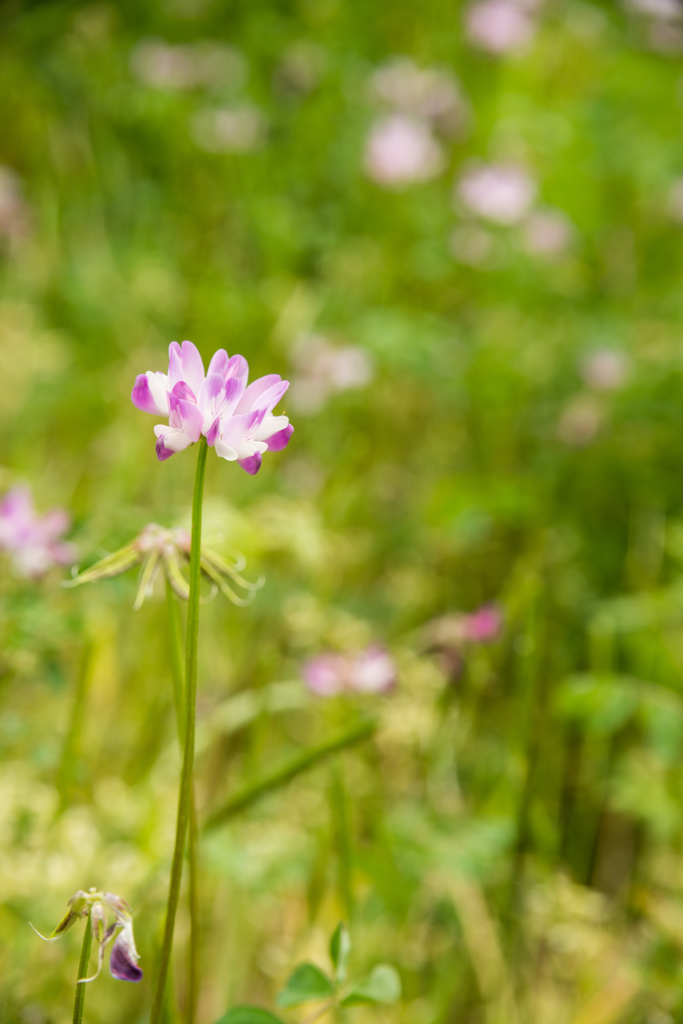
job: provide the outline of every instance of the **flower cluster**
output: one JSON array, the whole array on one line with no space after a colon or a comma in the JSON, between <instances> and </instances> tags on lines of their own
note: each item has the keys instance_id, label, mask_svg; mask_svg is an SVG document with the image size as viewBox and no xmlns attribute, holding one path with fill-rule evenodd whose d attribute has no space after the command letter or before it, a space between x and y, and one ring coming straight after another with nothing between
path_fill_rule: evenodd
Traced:
<instances>
[{"instance_id":1,"label":"flower cluster","mask_svg":"<svg viewBox=\"0 0 683 1024\"><path fill-rule=\"evenodd\" d=\"M55 565L66 564L74 560L76 553L75 547L61 539L71 523L67 511L54 509L40 516L36 513L30 488L26 486L18 486L8 491L0 503L0 549L9 552L16 574L23 577L36 577L42 575Z\"/></svg>"},{"instance_id":2,"label":"flower cluster","mask_svg":"<svg viewBox=\"0 0 683 1024\"><path fill-rule=\"evenodd\" d=\"M182 571L189 566L191 547L191 537L187 531L180 528L169 529L152 522L146 526L132 542L102 559L86 570L65 583L66 586L76 586L84 583L97 582L118 576L137 566L141 566L137 595L134 608L139 610L146 597L150 597L157 574L162 569L171 587L182 600L189 600L189 583ZM241 556L232 564L217 552L202 545L200 563L202 575L234 603L240 605L248 604L262 584L262 580L254 584L247 582L240 574L246 563ZM243 598L235 592L234 585L247 593Z\"/></svg>"},{"instance_id":3,"label":"flower cluster","mask_svg":"<svg viewBox=\"0 0 683 1024\"><path fill-rule=\"evenodd\" d=\"M217 350L206 373L200 354L193 343L184 340L181 347L176 341L170 344L168 373L150 371L137 376L131 397L133 404L142 411L169 418L169 425L155 425L157 458L161 461L197 442L203 434L219 456L229 461L237 461L242 468L252 475L258 473L264 451L281 451L289 442L293 429L286 415L273 415L273 410L290 385L277 374L266 375L248 385L248 363L240 354L230 358L224 349Z\"/></svg>"},{"instance_id":4,"label":"flower cluster","mask_svg":"<svg viewBox=\"0 0 683 1024\"><path fill-rule=\"evenodd\" d=\"M393 660L385 649L374 644L362 651L351 653L340 653L328 652L320 654L306 663L303 668L304 681L310 690L318 696L332 697L344 692L380 694L390 691L396 683L397 671Z\"/></svg>"},{"instance_id":5,"label":"flower cluster","mask_svg":"<svg viewBox=\"0 0 683 1024\"><path fill-rule=\"evenodd\" d=\"M397 188L432 178L445 168L446 158L436 133L449 137L461 132L468 119L468 108L455 79L449 71L435 67L422 69L405 57L398 57L377 69L370 81L372 95L389 109L389 113L375 121L367 138L364 159L366 173L381 186Z\"/></svg>"},{"instance_id":6,"label":"flower cluster","mask_svg":"<svg viewBox=\"0 0 683 1024\"><path fill-rule=\"evenodd\" d=\"M81 983L93 981L100 975L107 944L115 937L110 956L110 972L115 979L139 983L143 976L143 971L137 966L139 958L134 941L132 912L126 901L111 892L100 892L92 887L87 893L82 890L77 891L68 902L68 911L49 937L39 936L49 942L57 940L80 919L90 917L93 937L98 945L98 964L96 973L90 978L79 979ZM113 915L113 921L108 920Z\"/></svg>"}]
</instances>

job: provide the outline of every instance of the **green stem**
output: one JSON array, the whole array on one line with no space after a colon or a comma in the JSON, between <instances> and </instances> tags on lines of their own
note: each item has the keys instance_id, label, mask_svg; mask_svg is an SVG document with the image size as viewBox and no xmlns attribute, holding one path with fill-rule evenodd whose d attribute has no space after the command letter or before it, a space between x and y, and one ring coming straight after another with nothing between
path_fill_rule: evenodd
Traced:
<instances>
[{"instance_id":1,"label":"green stem","mask_svg":"<svg viewBox=\"0 0 683 1024\"><path fill-rule=\"evenodd\" d=\"M186 646L184 747L178 807L176 832L163 941L157 983L154 995L150 1020L150 1024L160 1024L172 949L175 920L179 899L186 837L191 813L193 786L197 675L197 654L199 619L201 538L202 507L206 460L208 449L206 441L202 436L199 443L193 502L190 569L190 590L188 604Z\"/></svg>"},{"instance_id":2,"label":"green stem","mask_svg":"<svg viewBox=\"0 0 683 1024\"><path fill-rule=\"evenodd\" d=\"M203 829L208 831L220 826L270 792L284 786L299 775L314 767L329 756L365 740L374 734L377 728L377 721L372 719L364 719L346 731L316 747L307 750L277 767L265 776L244 787L213 813L203 825Z\"/></svg>"},{"instance_id":3,"label":"green stem","mask_svg":"<svg viewBox=\"0 0 683 1024\"><path fill-rule=\"evenodd\" d=\"M191 799L188 847L190 928L186 1018L187 1024L195 1024L198 1000L200 927L198 885L198 836L195 795L193 790ZM167 579L166 585L169 622L171 665L178 734L181 750L183 746L185 711L184 704L184 685L182 655L182 633L179 601Z\"/></svg>"},{"instance_id":4,"label":"green stem","mask_svg":"<svg viewBox=\"0 0 683 1024\"><path fill-rule=\"evenodd\" d=\"M81 1024L84 1009L86 985L80 980L87 977L88 967L90 957L92 936L92 931L90 914L88 913L83 939L77 977L76 992L74 1005L73 1024Z\"/></svg>"}]
</instances>

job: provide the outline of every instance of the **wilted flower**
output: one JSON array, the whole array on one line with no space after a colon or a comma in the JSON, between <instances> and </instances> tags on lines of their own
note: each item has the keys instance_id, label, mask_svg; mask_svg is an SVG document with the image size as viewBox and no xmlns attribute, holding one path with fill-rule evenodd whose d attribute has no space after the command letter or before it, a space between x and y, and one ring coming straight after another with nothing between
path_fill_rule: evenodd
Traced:
<instances>
[{"instance_id":1,"label":"wilted flower","mask_svg":"<svg viewBox=\"0 0 683 1024\"><path fill-rule=\"evenodd\" d=\"M605 348L596 350L586 355L581 364L581 374L586 385L595 390L602 391L616 390L623 386L628 376L630 365L629 360L625 353L618 350Z\"/></svg>"},{"instance_id":2,"label":"wilted flower","mask_svg":"<svg viewBox=\"0 0 683 1024\"><path fill-rule=\"evenodd\" d=\"M259 378L247 386L248 364L242 355L230 357L222 348L214 354L206 375L200 354L193 343L184 340L182 347L175 341L169 347L169 368L167 374L151 371L137 376L131 397L133 404L142 411L169 417L169 425L157 425L154 429L157 439L157 457L161 461L197 442L203 434L219 456L229 461L235 461L251 475L258 473L265 450L280 451L288 444L293 430L286 415L273 416L273 409L290 385L278 375L272 374Z\"/></svg>"},{"instance_id":3,"label":"wilted flower","mask_svg":"<svg viewBox=\"0 0 683 1024\"><path fill-rule=\"evenodd\" d=\"M217 108L201 110L195 116L192 123L193 136L198 146L208 152L216 153L223 152L236 152L241 153L253 151L261 145L265 137L265 118L257 106L243 103L237 106L226 108Z\"/></svg>"},{"instance_id":4,"label":"wilted flower","mask_svg":"<svg viewBox=\"0 0 683 1024\"><path fill-rule=\"evenodd\" d=\"M537 190L536 184L524 168L515 164L475 164L465 171L457 184L456 196L470 212L485 219L504 225L512 225L522 220L534 201Z\"/></svg>"},{"instance_id":5,"label":"wilted flower","mask_svg":"<svg viewBox=\"0 0 683 1024\"><path fill-rule=\"evenodd\" d=\"M380 185L398 187L427 180L438 174L443 168L445 163L441 147L434 137L428 124L416 118L402 114L395 114L377 121L372 127L366 143L364 161L366 172Z\"/></svg>"},{"instance_id":6,"label":"wilted flower","mask_svg":"<svg viewBox=\"0 0 683 1024\"><path fill-rule=\"evenodd\" d=\"M303 668L303 676L307 686L316 695L329 697L345 692L376 694L388 693L396 684L397 672L394 661L385 649L373 643L363 651L343 654L330 652L321 654L308 661Z\"/></svg>"},{"instance_id":7,"label":"wilted flower","mask_svg":"<svg viewBox=\"0 0 683 1024\"><path fill-rule=\"evenodd\" d=\"M370 86L375 97L396 110L428 121L447 134L452 134L460 129L467 119L468 109L456 79L448 70L434 67L420 69L409 57L396 57L378 68L371 77Z\"/></svg>"},{"instance_id":8,"label":"wilted flower","mask_svg":"<svg viewBox=\"0 0 683 1024\"><path fill-rule=\"evenodd\" d=\"M72 586L109 579L124 573L137 566L141 566L137 595L134 608L139 610L146 597L151 596L155 579L162 568L171 587L182 600L189 600L189 582L182 572L190 565L191 539L189 532L181 528L167 529L155 523L151 523L129 544L102 559L63 585ZM208 580L235 604L244 605L250 603L256 590L262 585L262 581L252 584L242 578L241 574L246 562L241 556L232 564L220 554L202 545L200 566L202 574ZM233 584L248 593L246 597L240 597L233 589Z\"/></svg>"},{"instance_id":9,"label":"wilted flower","mask_svg":"<svg viewBox=\"0 0 683 1024\"><path fill-rule=\"evenodd\" d=\"M568 248L572 238L572 225L569 219L561 210L544 209L533 212L523 226L523 240L525 249L532 255L548 257L558 256Z\"/></svg>"},{"instance_id":10,"label":"wilted flower","mask_svg":"<svg viewBox=\"0 0 683 1024\"><path fill-rule=\"evenodd\" d=\"M96 979L100 974L107 944L115 937L110 959L110 971L113 977L119 980L138 982L143 978L143 971L137 966L139 958L134 942L132 913L126 901L113 893L97 891L92 887L87 893L81 890L77 891L68 902L68 911L49 937L39 936L49 942L57 940L80 919L90 917L93 937L98 946L98 964L96 973L92 977L79 979L79 983L86 983Z\"/></svg>"},{"instance_id":11,"label":"wilted flower","mask_svg":"<svg viewBox=\"0 0 683 1024\"><path fill-rule=\"evenodd\" d=\"M322 335L313 334L300 337L294 356L294 362L300 374L292 381L290 399L300 413L315 413L320 409L330 394L365 386L372 380L373 366L369 354L361 346L335 345Z\"/></svg>"},{"instance_id":12,"label":"wilted flower","mask_svg":"<svg viewBox=\"0 0 683 1024\"><path fill-rule=\"evenodd\" d=\"M36 513L30 488L26 486L18 486L7 492L0 504L0 549L9 551L16 574L25 578L40 576L55 565L67 564L75 559L76 551L75 546L60 539L70 526L70 515L63 509L54 509L39 517Z\"/></svg>"},{"instance_id":13,"label":"wilted flower","mask_svg":"<svg viewBox=\"0 0 683 1024\"><path fill-rule=\"evenodd\" d=\"M453 613L442 616L429 622L424 630L424 639L429 649L438 652L443 670L449 677L456 678L461 674L467 647L472 645L494 643L500 636L504 619L500 608L494 604L486 604L469 614Z\"/></svg>"},{"instance_id":14,"label":"wilted flower","mask_svg":"<svg viewBox=\"0 0 683 1024\"><path fill-rule=\"evenodd\" d=\"M499 54L524 49L533 37L535 29L534 21L525 5L514 0L479 0L468 9L466 16L466 34L472 44L493 54Z\"/></svg>"}]
</instances>

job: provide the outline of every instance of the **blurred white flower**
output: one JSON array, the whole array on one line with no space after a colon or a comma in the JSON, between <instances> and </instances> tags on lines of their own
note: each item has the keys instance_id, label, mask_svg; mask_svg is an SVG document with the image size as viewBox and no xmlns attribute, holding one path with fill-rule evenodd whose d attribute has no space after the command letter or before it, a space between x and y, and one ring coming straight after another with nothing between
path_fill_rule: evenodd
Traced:
<instances>
[{"instance_id":1,"label":"blurred white flower","mask_svg":"<svg viewBox=\"0 0 683 1024\"><path fill-rule=\"evenodd\" d=\"M230 108L208 108L198 112L192 120L192 134L198 146L205 151L214 153L225 152L234 152L243 153L252 151L260 147L265 139L266 121L260 109L250 104L243 104Z\"/></svg>"},{"instance_id":2,"label":"blurred white flower","mask_svg":"<svg viewBox=\"0 0 683 1024\"><path fill-rule=\"evenodd\" d=\"M478 267L489 263L493 254L494 243L490 232L478 225L462 225L454 229L450 237L450 251L456 261L468 265Z\"/></svg>"},{"instance_id":3,"label":"blurred white flower","mask_svg":"<svg viewBox=\"0 0 683 1024\"><path fill-rule=\"evenodd\" d=\"M344 345L333 345L325 336L313 334L301 337L296 347L293 361L298 371L291 382L289 400L293 408L302 413L314 414L319 411L332 393L366 386L371 381L373 374L373 364L366 350L358 346Z\"/></svg>"},{"instance_id":4,"label":"blurred white flower","mask_svg":"<svg viewBox=\"0 0 683 1024\"><path fill-rule=\"evenodd\" d=\"M143 41L131 52L130 65L133 75L146 84L157 88L181 90L202 86L229 87L235 89L245 84L247 73L246 60L239 50L225 44L207 41L193 44L171 45L160 39L148 39Z\"/></svg>"},{"instance_id":5,"label":"blurred white flower","mask_svg":"<svg viewBox=\"0 0 683 1024\"><path fill-rule=\"evenodd\" d=\"M537 185L524 168L515 164L475 164L465 171L457 184L456 196L469 212L496 223L507 225L518 223L523 219L534 201L537 191Z\"/></svg>"},{"instance_id":6,"label":"blurred white flower","mask_svg":"<svg viewBox=\"0 0 683 1024\"><path fill-rule=\"evenodd\" d=\"M461 128L467 119L469 111L457 81L450 71L435 67L420 69L409 57L396 57L379 67L370 78L371 92L377 99L400 112L430 121L438 128L448 134L452 134Z\"/></svg>"},{"instance_id":7,"label":"blurred white flower","mask_svg":"<svg viewBox=\"0 0 683 1024\"><path fill-rule=\"evenodd\" d=\"M374 123L366 142L364 163L367 174L380 185L391 187L399 187L430 179L442 171L445 165L444 155L428 124L414 117L396 113Z\"/></svg>"},{"instance_id":8,"label":"blurred white flower","mask_svg":"<svg viewBox=\"0 0 683 1024\"><path fill-rule=\"evenodd\" d=\"M551 257L559 255L566 251L572 241L573 231L571 221L561 210L543 209L532 212L523 226L523 242L525 250L535 256Z\"/></svg>"},{"instance_id":9,"label":"blurred white flower","mask_svg":"<svg viewBox=\"0 0 683 1024\"><path fill-rule=\"evenodd\" d=\"M25 234L27 229L27 211L22 192L21 181L18 175L9 168L0 165L0 234L4 235L9 238L17 238Z\"/></svg>"},{"instance_id":10,"label":"blurred white flower","mask_svg":"<svg viewBox=\"0 0 683 1024\"><path fill-rule=\"evenodd\" d=\"M683 7L679 0L625 0L625 5L636 13L658 19L675 21L683 19Z\"/></svg>"},{"instance_id":11,"label":"blurred white flower","mask_svg":"<svg viewBox=\"0 0 683 1024\"><path fill-rule=\"evenodd\" d=\"M479 0L467 10L465 22L466 34L470 43L479 48L494 54L501 54L524 49L530 42L535 32L535 23L530 13L528 5L512 0Z\"/></svg>"},{"instance_id":12,"label":"blurred white flower","mask_svg":"<svg viewBox=\"0 0 683 1024\"><path fill-rule=\"evenodd\" d=\"M588 354L583 358L580 368L581 375L586 385L594 390L603 391L616 390L623 386L628 377L630 368L630 360L626 354L618 350L605 348L596 350Z\"/></svg>"},{"instance_id":13,"label":"blurred white flower","mask_svg":"<svg viewBox=\"0 0 683 1024\"><path fill-rule=\"evenodd\" d=\"M284 92L301 93L307 93L313 90L319 83L327 71L328 63L327 51L321 45L309 40L300 40L289 45L283 50L278 67L275 74L275 82Z\"/></svg>"},{"instance_id":14,"label":"blurred white flower","mask_svg":"<svg viewBox=\"0 0 683 1024\"><path fill-rule=\"evenodd\" d=\"M570 447L580 448L588 446L596 437L602 425L604 417L602 409L593 396L583 394L577 396L570 401L562 413L558 425L558 433L561 440Z\"/></svg>"},{"instance_id":15,"label":"blurred white flower","mask_svg":"<svg viewBox=\"0 0 683 1024\"><path fill-rule=\"evenodd\" d=\"M670 187L668 192L667 203L669 213L675 220L683 222L683 177L678 177Z\"/></svg>"}]
</instances>

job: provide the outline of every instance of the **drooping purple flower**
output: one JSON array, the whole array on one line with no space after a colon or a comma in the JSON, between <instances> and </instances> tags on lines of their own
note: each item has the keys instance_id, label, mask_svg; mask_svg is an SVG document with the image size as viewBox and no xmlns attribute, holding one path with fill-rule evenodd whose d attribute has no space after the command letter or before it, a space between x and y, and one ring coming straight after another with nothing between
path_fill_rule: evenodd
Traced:
<instances>
[{"instance_id":1,"label":"drooping purple flower","mask_svg":"<svg viewBox=\"0 0 683 1024\"><path fill-rule=\"evenodd\" d=\"M140 958L135 946L132 913L128 903L114 893L98 891L92 887L88 892L79 889L69 901L67 913L47 939L36 932L42 938L49 942L55 941L80 919L90 917L93 939L97 945L98 960L96 973L92 977L79 979L79 983L89 983L99 976L103 964L106 947L115 935L110 960L110 972L115 979L139 983L144 974L137 964Z\"/></svg>"},{"instance_id":2,"label":"drooping purple flower","mask_svg":"<svg viewBox=\"0 0 683 1024\"><path fill-rule=\"evenodd\" d=\"M325 652L311 659L303 666L302 673L306 684L311 691L319 696L330 697L345 692L376 694L383 694L388 692L394 687L397 677L396 665L387 651L379 645L371 644L362 651L343 653Z\"/></svg>"},{"instance_id":3,"label":"drooping purple flower","mask_svg":"<svg viewBox=\"0 0 683 1024\"><path fill-rule=\"evenodd\" d=\"M10 554L16 574L23 577L36 577L42 575L55 565L71 563L76 555L76 548L62 539L70 524L70 515L63 509L54 509L40 516L36 513L30 488L23 484L9 490L0 503L0 549L5 550Z\"/></svg>"},{"instance_id":4,"label":"drooping purple flower","mask_svg":"<svg viewBox=\"0 0 683 1024\"><path fill-rule=\"evenodd\" d=\"M229 358L225 349L218 350L213 357L206 374L200 354L192 342L186 341L180 346L176 341L170 344L168 374L150 371L137 377L131 397L133 404L142 411L169 417L169 425L160 424L154 428L157 439L157 456L161 462L199 440L202 433L220 457L237 463L252 475L259 471L263 454L267 451L280 451L287 445L293 431L287 416L274 414L273 410L290 385L277 374L266 375L248 385L248 364L240 354Z\"/></svg>"}]
</instances>

